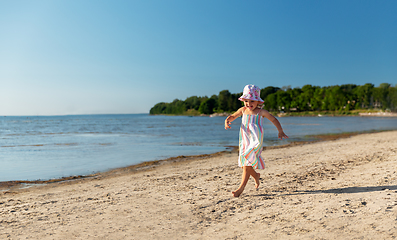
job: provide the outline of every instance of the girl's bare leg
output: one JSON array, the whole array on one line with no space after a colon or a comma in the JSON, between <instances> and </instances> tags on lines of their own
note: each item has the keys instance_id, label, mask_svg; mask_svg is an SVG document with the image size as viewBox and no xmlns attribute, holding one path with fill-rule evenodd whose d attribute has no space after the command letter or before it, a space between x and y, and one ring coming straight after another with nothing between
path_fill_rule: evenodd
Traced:
<instances>
[{"instance_id":1,"label":"girl's bare leg","mask_svg":"<svg viewBox=\"0 0 397 240\"><path fill-rule=\"evenodd\" d=\"M250 176L251 175L247 172L247 168L245 165L243 168L243 172L240 186L239 187L237 190L232 192L233 196L235 197L239 197L242 192L243 192L246 185Z\"/></svg>"},{"instance_id":2,"label":"girl's bare leg","mask_svg":"<svg viewBox=\"0 0 397 240\"><path fill-rule=\"evenodd\" d=\"M251 167L252 172L251 170L250 175L254 178L255 182L255 188L258 189L260 184L260 173L258 173Z\"/></svg>"},{"instance_id":3,"label":"girl's bare leg","mask_svg":"<svg viewBox=\"0 0 397 240\"><path fill-rule=\"evenodd\" d=\"M255 187L258 188L260 183L259 178L260 178L260 174L255 171L251 166L244 166L243 169L243 171L241 183L238 189L237 190L232 192L233 196L235 197L239 197L239 195L243 192L246 185L248 181L250 176L252 176L255 180Z\"/></svg>"}]
</instances>

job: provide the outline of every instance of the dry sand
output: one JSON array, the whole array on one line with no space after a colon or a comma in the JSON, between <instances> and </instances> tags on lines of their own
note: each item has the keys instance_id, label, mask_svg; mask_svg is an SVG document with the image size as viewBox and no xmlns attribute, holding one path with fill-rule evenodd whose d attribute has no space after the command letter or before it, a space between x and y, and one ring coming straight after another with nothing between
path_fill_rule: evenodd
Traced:
<instances>
[{"instance_id":1,"label":"dry sand","mask_svg":"<svg viewBox=\"0 0 397 240\"><path fill-rule=\"evenodd\" d=\"M263 154L268 168L261 171L261 185L259 191L254 191L254 182L251 178L245 191L239 198L234 198L230 192L239 186L242 171L237 165L237 153L226 153L215 157L161 164L144 170L125 171L121 170L106 174L99 175L95 178L52 184L21 190L0 193L0 239L252 239L397 239L397 131L358 135L348 138L277 149L264 150Z\"/></svg>"}]
</instances>

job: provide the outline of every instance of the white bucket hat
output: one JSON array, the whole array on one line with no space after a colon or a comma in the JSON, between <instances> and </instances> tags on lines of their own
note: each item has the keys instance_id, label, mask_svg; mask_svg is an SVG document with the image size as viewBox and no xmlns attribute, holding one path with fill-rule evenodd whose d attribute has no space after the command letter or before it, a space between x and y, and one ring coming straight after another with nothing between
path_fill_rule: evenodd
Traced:
<instances>
[{"instance_id":1,"label":"white bucket hat","mask_svg":"<svg viewBox=\"0 0 397 240\"><path fill-rule=\"evenodd\" d=\"M254 85L250 84L244 87L243 94L239 99L240 101L244 101L244 99L245 99L262 102L262 103L264 102L260 97L260 88Z\"/></svg>"}]
</instances>

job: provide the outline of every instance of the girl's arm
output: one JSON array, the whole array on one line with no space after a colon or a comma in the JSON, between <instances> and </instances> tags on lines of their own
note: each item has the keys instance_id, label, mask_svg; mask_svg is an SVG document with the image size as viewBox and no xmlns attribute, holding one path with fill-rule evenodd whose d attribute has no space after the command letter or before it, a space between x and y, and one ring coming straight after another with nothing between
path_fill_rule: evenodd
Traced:
<instances>
[{"instance_id":1,"label":"girl's arm","mask_svg":"<svg viewBox=\"0 0 397 240\"><path fill-rule=\"evenodd\" d=\"M230 126L231 122L238 118L238 117L242 115L245 108L246 107L241 107L241 108L236 111L236 112L231 115L228 116L225 120L225 129L229 129L231 128Z\"/></svg>"},{"instance_id":2,"label":"girl's arm","mask_svg":"<svg viewBox=\"0 0 397 240\"><path fill-rule=\"evenodd\" d=\"M261 110L259 114L264 117L266 118L273 123L276 127L279 133L278 134L278 138L279 138L282 140L284 137L285 139L289 137L283 132L283 129L279 121L271 114L266 110L262 109Z\"/></svg>"}]
</instances>

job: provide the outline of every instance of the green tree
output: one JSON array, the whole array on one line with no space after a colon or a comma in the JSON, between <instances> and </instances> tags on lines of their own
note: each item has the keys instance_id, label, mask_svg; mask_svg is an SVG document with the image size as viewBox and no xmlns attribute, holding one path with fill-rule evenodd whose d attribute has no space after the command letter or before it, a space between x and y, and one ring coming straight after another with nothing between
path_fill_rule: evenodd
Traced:
<instances>
[{"instance_id":1,"label":"green tree","mask_svg":"<svg viewBox=\"0 0 397 240\"><path fill-rule=\"evenodd\" d=\"M264 106L267 110L272 111L276 111L278 110L277 99L276 93L274 93L267 95L266 98L262 99L264 100Z\"/></svg>"},{"instance_id":2,"label":"green tree","mask_svg":"<svg viewBox=\"0 0 397 240\"><path fill-rule=\"evenodd\" d=\"M183 114L187 110L185 102L178 99L175 99L172 103L168 104L166 110L165 108L165 113L168 114Z\"/></svg>"},{"instance_id":3,"label":"green tree","mask_svg":"<svg viewBox=\"0 0 397 240\"><path fill-rule=\"evenodd\" d=\"M281 90L277 92L276 91L276 96L278 108L278 110L284 111L288 110L289 112L290 107L291 99L290 95L286 92L282 90Z\"/></svg>"},{"instance_id":4,"label":"green tree","mask_svg":"<svg viewBox=\"0 0 397 240\"><path fill-rule=\"evenodd\" d=\"M186 105L187 110L188 109L193 109L198 110L200 105L203 100L203 98L201 97L193 96L188 98L184 101Z\"/></svg>"},{"instance_id":5,"label":"green tree","mask_svg":"<svg viewBox=\"0 0 397 240\"><path fill-rule=\"evenodd\" d=\"M299 101L300 95L302 94L302 90L299 88L296 88L292 89L286 90L289 95L291 100L290 104L290 108L296 108L297 112L298 111L300 110ZM289 108L288 110L290 110Z\"/></svg>"},{"instance_id":6,"label":"green tree","mask_svg":"<svg viewBox=\"0 0 397 240\"><path fill-rule=\"evenodd\" d=\"M204 100L200 105L199 109L198 109L200 113L205 114L210 114L214 113L214 110L216 103L215 99L211 98Z\"/></svg>"},{"instance_id":7,"label":"green tree","mask_svg":"<svg viewBox=\"0 0 397 240\"><path fill-rule=\"evenodd\" d=\"M374 86L373 84L367 83L367 84L360 86L359 86L353 90L356 97L357 97L356 104L356 108L361 108L363 109L372 107L372 100L371 102L372 93Z\"/></svg>"},{"instance_id":8,"label":"green tree","mask_svg":"<svg viewBox=\"0 0 397 240\"><path fill-rule=\"evenodd\" d=\"M315 89L312 85L306 85L302 87L302 91L298 99L299 104L299 108L301 111L305 111L312 110L311 102L314 95Z\"/></svg>"},{"instance_id":9,"label":"green tree","mask_svg":"<svg viewBox=\"0 0 397 240\"><path fill-rule=\"evenodd\" d=\"M311 100L311 103L312 109L317 111L321 110L324 102L325 94L325 90L324 88L316 87L315 92L314 90L313 96Z\"/></svg>"},{"instance_id":10,"label":"green tree","mask_svg":"<svg viewBox=\"0 0 397 240\"><path fill-rule=\"evenodd\" d=\"M238 93L236 94L232 94L230 100L230 111L232 112L236 111L243 105L242 102L238 99L242 94L243 93Z\"/></svg>"},{"instance_id":11,"label":"green tree","mask_svg":"<svg viewBox=\"0 0 397 240\"><path fill-rule=\"evenodd\" d=\"M395 87L391 87L390 86L388 95L389 97L389 107L391 111L397 111L397 85Z\"/></svg>"},{"instance_id":12,"label":"green tree","mask_svg":"<svg viewBox=\"0 0 397 240\"><path fill-rule=\"evenodd\" d=\"M346 98L340 86L333 86L326 89L326 98L328 102L328 109L325 110L331 110L335 111L343 109L343 108L347 102L346 99Z\"/></svg>"},{"instance_id":13,"label":"green tree","mask_svg":"<svg viewBox=\"0 0 397 240\"><path fill-rule=\"evenodd\" d=\"M380 108L384 110L388 108L390 104L389 103L390 97L388 96L389 94L389 90L390 84L386 83L382 83L379 87L375 88L373 88L373 90L372 94L374 103L373 103L375 108Z\"/></svg>"},{"instance_id":14,"label":"green tree","mask_svg":"<svg viewBox=\"0 0 397 240\"><path fill-rule=\"evenodd\" d=\"M231 94L228 90L224 90L219 93L218 100L219 111L228 112L230 112L232 110L230 105L231 103L230 98L231 100Z\"/></svg>"},{"instance_id":15,"label":"green tree","mask_svg":"<svg viewBox=\"0 0 397 240\"><path fill-rule=\"evenodd\" d=\"M280 90L280 88L271 86L269 86L263 89L261 89L260 95L261 99L265 100L266 99L268 95L275 93L279 90Z\"/></svg>"},{"instance_id":16,"label":"green tree","mask_svg":"<svg viewBox=\"0 0 397 240\"><path fill-rule=\"evenodd\" d=\"M161 103L158 103L150 109L150 114L164 114L165 112L166 107L167 109L167 103L163 102L159 102Z\"/></svg>"},{"instance_id":17,"label":"green tree","mask_svg":"<svg viewBox=\"0 0 397 240\"><path fill-rule=\"evenodd\" d=\"M218 104L218 95L215 95L215 94L211 96L211 100L212 98L215 102L214 109L213 108L214 112L218 112L219 105Z\"/></svg>"},{"instance_id":18,"label":"green tree","mask_svg":"<svg viewBox=\"0 0 397 240\"><path fill-rule=\"evenodd\" d=\"M355 94L355 90L357 87L357 85L353 84L344 84L346 85L341 85L341 89L344 93L344 97L345 96L347 102L345 103L346 109L347 110L354 109L355 107L355 103L357 98Z\"/></svg>"}]
</instances>

